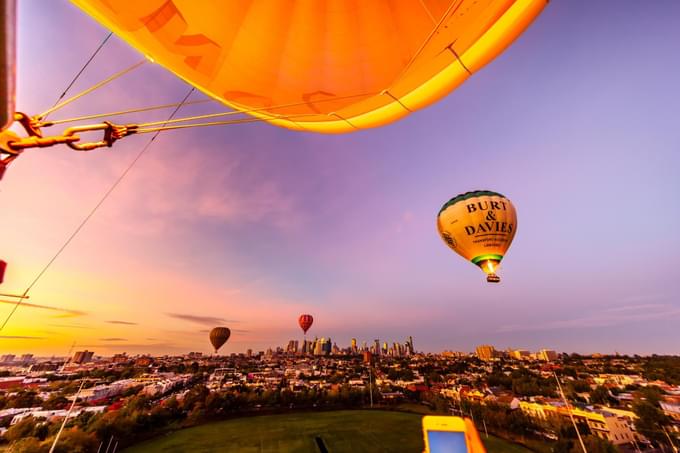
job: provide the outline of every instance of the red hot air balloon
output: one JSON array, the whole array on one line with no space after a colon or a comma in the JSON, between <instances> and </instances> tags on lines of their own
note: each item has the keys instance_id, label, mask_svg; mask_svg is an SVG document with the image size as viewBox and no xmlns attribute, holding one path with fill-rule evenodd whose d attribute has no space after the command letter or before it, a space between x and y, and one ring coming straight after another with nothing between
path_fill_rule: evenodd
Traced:
<instances>
[{"instance_id":1,"label":"red hot air balloon","mask_svg":"<svg viewBox=\"0 0 680 453\"><path fill-rule=\"evenodd\" d=\"M311 315L307 314L302 314L299 318L298 322L300 326L305 334L312 325L313 323L313 318Z\"/></svg>"}]
</instances>

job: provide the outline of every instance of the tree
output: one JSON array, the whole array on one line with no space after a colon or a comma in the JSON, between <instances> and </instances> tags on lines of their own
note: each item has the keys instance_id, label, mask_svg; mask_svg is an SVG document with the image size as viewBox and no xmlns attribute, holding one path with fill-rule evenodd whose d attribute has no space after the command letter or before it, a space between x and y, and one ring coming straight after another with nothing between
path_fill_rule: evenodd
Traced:
<instances>
[{"instance_id":1,"label":"tree","mask_svg":"<svg viewBox=\"0 0 680 453\"><path fill-rule=\"evenodd\" d=\"M43 409L51 410L58 409L62 409L66 407L69 402L69 400L62 395L54 393L42 404Z\"/></svg>"},{"instance_id":2,"label":"tree","mask_svg":"<svg viewBox=\"0 0 680 453\"><path fill-rule=\"evenodd\" d=\"M14 425L11 426L4 435L4 438L10 442L16 441L28 437L35 437L34 434L37 425L36 421L32 416L28 416L23 419Z\"/></svg>"},{"instance_id":3,"label":"tree","mask_svg":"<svg viewBox=\"0 0 680 453\"><path fill-rule=\"evenodd\" d=\"M646 401L638 400L633 404L633 409L638 417L635 421L636 430L652 441L658 444L668 442L663 432L662 427L670 422L661 410L658 405L654 404L647 400Z\"/></svg>"},{"instance_id":4,"label":"tree","mask_svg":"<svg viewBox=\"0 0 680 453\"><path fill-rule=\"evenodd\" d=\"M590 386L587 381L583 380L575 380L571 382L569 386L573 388L574 392L582 393L583 392L587 392L591 390Z\"/></svg>"},{"instance_id":5,"label":"tree","mask_svg":"<svg viewBox=\"0 0 680 453\"><path fill-rule=\"evenodd\" d=\"M590 393L590 402L594 404L608 405L616 401L614 398L612 398L607 388L603 386L596 386Z\"/></svg>"},{"instance_id":6,"label":"tree","mask_svg":"<svg viewBox=\"0 0 680 453\"><path fill-rule=\"evenodd\" d=\"M5 407L10 408L17 408L36 407L42 405L42 399L38 396L37 392L30 390L21 390L14 395L7 398L5 402Z\"/></svg>"},{"instance_id":7,"label":"tree","mask_svg":"<svg viewBox=\"0 0 680 453\"><path fill-rule=\"evenodd\" d=\"M76 428L76 429L65 430L61 435L55 449L55 453L85 453L97 451L100 442L97 439L94 434L84 432ZM51 446L55 438L48 438L41 446Z\"/></svg>"},{"instance_id":8,"label":"tree","mask_svg":"<svg viewBox=\"0 0 680 453\"><path fill-rule=\"evenodd\" d=\"M49 447L43 448L39 440L32 437L28 437L19 440L11 444L10 451L13 453L45 453L49 451Z\"/></svg>"}]
</instances>

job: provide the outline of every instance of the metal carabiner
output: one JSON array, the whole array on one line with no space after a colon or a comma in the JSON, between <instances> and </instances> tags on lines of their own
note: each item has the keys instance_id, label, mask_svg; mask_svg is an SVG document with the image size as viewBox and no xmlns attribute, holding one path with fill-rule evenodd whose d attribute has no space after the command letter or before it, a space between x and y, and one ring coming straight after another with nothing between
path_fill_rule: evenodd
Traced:
<instances>
[{"instance_id":1,"label":"metal carabiner","mask_svg":"<svg viewBox=\"0 0 680 453\"><path fill-rule=\"evenodd\" d=\"M128 135L134 133L135 125L125 126L115 125L109 122L104 122L99 124L80 126L76 126L68 128L63 132L63 137L67 137L76 139L65 143L71 148L77 151L88 151L102 147L111 147L115 141ZM76 134L83 132L97 131L102 129L104 133L102 140L93 142L78 143L81 138Z\"/></svg>"}]
</instances>

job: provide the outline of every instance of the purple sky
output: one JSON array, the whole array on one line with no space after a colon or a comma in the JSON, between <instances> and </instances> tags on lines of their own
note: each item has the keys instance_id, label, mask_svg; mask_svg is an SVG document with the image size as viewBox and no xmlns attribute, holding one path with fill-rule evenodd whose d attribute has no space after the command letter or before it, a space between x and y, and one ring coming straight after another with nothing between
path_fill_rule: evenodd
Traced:
<instances>
[{"instance_id":1,"label":"purple sky","mask_svg":"<svg viewBox=\"0 0 680 453\"><path fill-rule=\"evenodd\" d=\"M219 318L236 330L224 352L261 349L301 336L295 320L304 311L317 318L309 334L329 337L344 347L350 339L400 341L412 334L417 350L471 350L480 343L531 349L544 347L579 352L680 353L680 277L674 257L680 250L680 88L680 3L673 1L570 1L552 1L529 29L507 51L444 100L387 127L338 136L291 132L264 123L165 133L36 288L31 302L83 312L58 317L25 306L2 335L34 338L0 340L0 352L32 351L65 354L73 340L102 352L178 352L209 349L204 330ZM133 137L109 149L80 155L64 148L26 152L10 169L0 187L2 254L12 267L2 290L21 291L148 138ZM18 108L33 114L48 108L108 32L66 1L20 2ZM501 270L502 284L488 285L480 271L447 249L436 233L435 217L442 204L457 193L485 188L506 194L518 208L519 230ZM180 101L188 87L159 67L150 64L54 115L53 119ZM139 59L140 54L113 38L73 89L82 89ZM223 110L214 104L183 108L182 114ZM166 112L134 118L163 119Z\"/></svg>"}]
</instances>

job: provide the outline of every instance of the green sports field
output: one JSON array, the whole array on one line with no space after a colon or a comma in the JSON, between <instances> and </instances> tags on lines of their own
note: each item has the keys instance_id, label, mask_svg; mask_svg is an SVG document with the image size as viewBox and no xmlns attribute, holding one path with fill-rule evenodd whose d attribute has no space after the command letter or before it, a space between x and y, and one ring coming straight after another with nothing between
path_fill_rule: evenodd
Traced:
<instances>
[{"instance_id":1,"label":"green sports field","mask_svg":"<svg viewBox=\"0 0 680 453\"><path fill-rule=\"evenodd\" d=\"M315 438L320 437L330 453L353 452L422 452L423 446L420 415L397 412L357 410L249 417L207 424L175 432L137 445L125 450L125 453L182 452L242 452L247 453L280 452L320 453ZM489 453L528 453L528 450L493 437L485 440Z\"/></svg>"}]
</instances>

